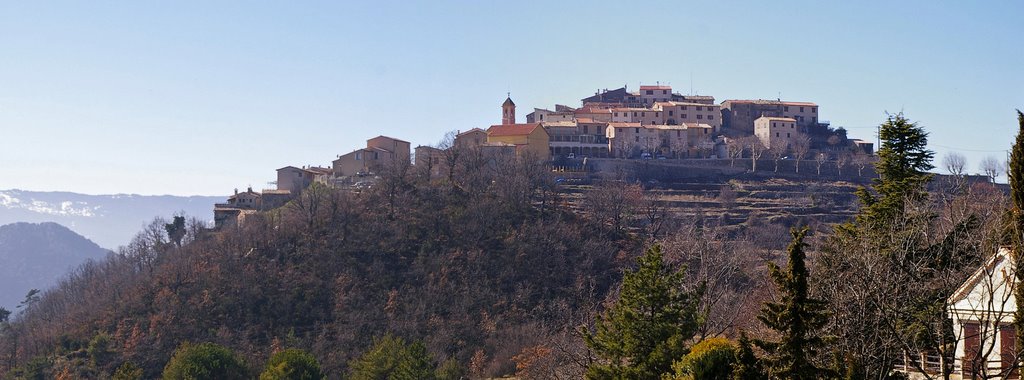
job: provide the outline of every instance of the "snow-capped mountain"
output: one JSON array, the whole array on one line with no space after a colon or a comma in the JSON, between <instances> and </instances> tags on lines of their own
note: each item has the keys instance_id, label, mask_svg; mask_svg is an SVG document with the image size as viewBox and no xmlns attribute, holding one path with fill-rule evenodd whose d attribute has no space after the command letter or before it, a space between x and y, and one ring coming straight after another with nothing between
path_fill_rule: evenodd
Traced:
<instances>
[{"instance_id":1,"label":"snow-capped mountain","mask_svg":"<svg viewBox=\"0 0 1024 380\"><path fill-rule=\"evenodd\" d=\"M89 195L67 192L43 192L16 190L0 190L0 225L18 222L55 222L65 226L106 248L113 249L125 244L146 224L158 216L169 218L177 213L212 221L213 204L225 201L227 196L149 196L126 194L104 195Z\"/></svg>"}]
</instances>

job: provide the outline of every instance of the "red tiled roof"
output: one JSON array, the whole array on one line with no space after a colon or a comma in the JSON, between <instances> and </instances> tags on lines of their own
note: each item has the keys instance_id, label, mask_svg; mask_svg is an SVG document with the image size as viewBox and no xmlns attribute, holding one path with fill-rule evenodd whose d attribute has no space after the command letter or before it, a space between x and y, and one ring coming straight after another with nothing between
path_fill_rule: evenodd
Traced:
<instances>
[{"instance_id":1,"label":"red tiled roof","mask_svg":"<svg viewBox=\"0 0 1024 380\"><path fill-rule=\"evenodd\" d=\"M533 123L529 124L518 124L496 125L491 126L487 131L489 136L506 136L527 135L533 132L534 129L540 127L541 123Z\"/></svg>"},{"instance_id":2,"label":"red tiled roof","mask_svg":"<svg viewBox=\"0 0 1024 380\"><path fill-rule=\"evenodd\" d=\"M382 135L380 135L376 137L369 139L371 140L379 138L384 138L394 140L400 142L408 143L409 142L399 139Z\"/></svg>"},{"instance_id":3,"label":"red tiled roof","mask_svg":"<svg viewBox=\"0 0 1024 380\"><path fill-rule=\"evenodd\" d=\"M671 86L663 86L659 85L653 86L649 86L641 85L639 90L671 90Z\"/></svg>"},{"instance_id":4,"label":"red tiled roof","mask_svg":"<svg viewBox=\"0 0 1024 380\"><path fill-rule=\"evenodd\" d=\"M728 103L742 103L765 104L779 104L783 105L804 106L817 106L817 104L810 102L795 102L791 101L769 100L760 99L756 100L726 100L722 103L730 102Z\"/></svg>"},{"instance_id":5,"label":"red tiled roof","mask_svg":"<svg viewBox=\"0 0 1024 380\"><path fill-rule=\"evenodd\" d=\"M482 132L486 133L487 132L479 128L474 128L463 132L459 133L455 136L462 136L469 133L478 132Z\"/></svg>"}]
</instances>

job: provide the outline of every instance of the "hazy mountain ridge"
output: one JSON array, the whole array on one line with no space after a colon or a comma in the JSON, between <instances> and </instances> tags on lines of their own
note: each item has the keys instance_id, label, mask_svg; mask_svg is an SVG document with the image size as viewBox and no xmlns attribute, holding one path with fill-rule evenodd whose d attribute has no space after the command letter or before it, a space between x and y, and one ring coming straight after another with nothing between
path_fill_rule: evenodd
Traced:
<instances>
[{"instance_id":1,"label":"hazy mountain ridge","mask_svg":"<svg viewBox=\"0 0 1024 380\"><path fill-rule=\"evenodd\" d=\"M67 227L106 248L114 249L127 243L134 234L145 224L157 216L169 217L174 214L183 212L188 215L205 220L211 220L213 203L225 201L226 196L182 196L164 195L156 196L129 194L91 195L68 192L43 192L12 189L13 190L0 190L0 225L19 222L41 223L46 222L55 222Z\"/></svg>"},{"instance_id":2,"label":"hazy mountain ridge","mask_svg":"<svg viewBox=\"0 0 1024 380\"><path fill-rule=\"evenodd\" d=\"M0 306L13 310L29 290L34 288L44 290L54 284L71 269L90 259L100 259L110 252L84 237L59 224L52 223L17 223L0 226Z\"/></svg>"}]
</instances>

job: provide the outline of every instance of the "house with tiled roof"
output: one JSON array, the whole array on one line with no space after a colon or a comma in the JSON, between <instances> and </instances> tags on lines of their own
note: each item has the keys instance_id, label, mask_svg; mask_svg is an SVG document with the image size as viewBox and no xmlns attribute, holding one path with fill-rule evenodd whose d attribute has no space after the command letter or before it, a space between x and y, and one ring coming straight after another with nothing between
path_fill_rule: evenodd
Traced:
<instances>
[{"instance_id":1,"label":"house with tiled roof","mask_svg":"<svg viewBox=\"0 0 1024 380\"><path fill-rule=\"evenodd\" d=\"M524 124L512 124L492 125L487 131L487 143L497 143L510 144L515 146L516 154L521 156L525 154L529 154L537 159L545 161L550 158L549 147L549 135L540 123L528 123Z\"/></svg>"},{"instance_id":2,"label":"house with tiled roof","mask_svg":"<svg viewBox=\"0 0 1024 380\"><path fill-rule=\"evenodd\" d=\"M722 126L740 132L753 133L754 121L761 116L791 118L795 120L801 132L806 133L809 127L817 126L821 121L819 117L819 108L817 104L809 102L802 102L756 99L758 100L726 100L721 103Z\"/></svg>"},{"instance_id":3,"label":"house with tiled roof","mask_svg":"<svg viewBox=\"0 0 1024 380\"><path fill-rule=\"evenodd\" d=\"M361 148L340 156L332 162L332 177L342 177L362 175L375 172L384 167L391 165L410 164L411 151L409 142L386 136L378 136L367 140L367 148Z\"/></svg>"}]
</instances>

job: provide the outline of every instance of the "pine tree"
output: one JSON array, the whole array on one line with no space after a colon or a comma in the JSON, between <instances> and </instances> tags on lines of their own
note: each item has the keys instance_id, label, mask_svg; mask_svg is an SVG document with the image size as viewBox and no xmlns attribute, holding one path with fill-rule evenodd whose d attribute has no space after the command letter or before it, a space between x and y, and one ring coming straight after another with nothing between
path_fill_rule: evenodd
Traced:
<instances>
[{"instance_id":1,"label":"pine tree","mask_svg":"<svg viewBox=\"0 0 1024 380\"><path fill-rule=\"evenodd\" d=\"M932 175L926 172L934 167L931 163L935 153L927 149L927 133L915 123L911 122L900 113L888 117L887 121L880 126L879 135L882 143L878 151L879 160L875 165L879 178L875 178L873 187L877 195L871 193L865 189L860 189L857 194L866 208L857 216L858 223L892 220L903 212L907 200L922 200L927 196L925 186L931 179Z\"/></svg>"},{"instance_id":2,"label":"pine tree","mask_svg":"<svg viewBox=\"0 0 1024 380\"><path fill-rule=\"evenodd\" d=\"M595 332L584 331L586 345L600 358L587 370L586 377L590 379L659 379L663 374L670 373L673 361L682 358L688 351L685 342L694 335L698 325L696 307L702 290L687 291L683 289L683 271L673 271L664 262L660 246L655 245L638 259L639 267L634 271L627 271L624 275L620 299L597 320Z\"/></svg>"},{"instance_id":3,"label":"pine tree","mask_svg":"<svg viewBox=\"0 0 1024 380\"><path fill-rule=\"evenodd\" d=\"M744 331L742 332L738 341L738 348L736 351L736 356L733 367L732 380L760 380L764 378L764 374L762 370L759 362L753 351L752 343Z\"/></svg>"},{"instance_id":4,"label":"pine tree","mask_svg":"<svg viewBox=\"0 0 1024 380\"><path fill-rule=\"evenodd\" d=\"M1015 290L1014 294L1017 307L1014 316L1014 325L1017 336L1017 352L1024 351L1024 310L1024 280L1024 266L1021 261L1024 257L1024 113L1018 110L1018 117L1019 129L1010 157L1007 176L1010 187L1011 208L1009 215L1006 231L1007 240L1003 241L1011 246L1015 267Z\"/></svg>"},{"instance_id":5,"label":"pine tree","mask_svg":"<svg viewBox=\"0 0 1024 380\"><path fill-rule=\"evenodd\" d=\"M808 297L809 272L805 264L804 241L808 228L792 229L793 240L788 248L789 263L785 272L773 263L769 263L770 276L782 295L781 303L766 303L758 318L764 325L779 333L780 340L776 342L755 340L755 344L767 352L764 362L771 377L783 379L814 379L822 377L827 371L814 365L812 361L823 342L817 332L824 327L828 319L824 310L825 302Z\"/></svg>"}]
</instances>

